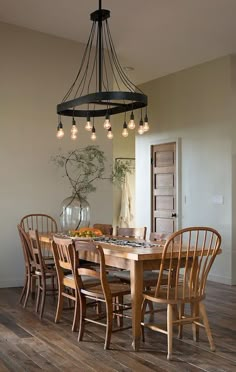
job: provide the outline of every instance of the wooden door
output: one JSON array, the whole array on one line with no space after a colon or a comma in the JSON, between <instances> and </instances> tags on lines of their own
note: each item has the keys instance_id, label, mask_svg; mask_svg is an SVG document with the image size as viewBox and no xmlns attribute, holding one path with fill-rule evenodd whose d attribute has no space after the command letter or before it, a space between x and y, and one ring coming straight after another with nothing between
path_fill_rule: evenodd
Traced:
<instances>
[{"instance_id":1,"label":"wooden door","mask_svg":"<svg viewBox=\"0 0 236 372\"><path fill-rule=\"evenodd\" d=\"M153 232L169 234L176 230L176 143L166 143L152 146L152 230Z\"/></svg>"}]
</instances>

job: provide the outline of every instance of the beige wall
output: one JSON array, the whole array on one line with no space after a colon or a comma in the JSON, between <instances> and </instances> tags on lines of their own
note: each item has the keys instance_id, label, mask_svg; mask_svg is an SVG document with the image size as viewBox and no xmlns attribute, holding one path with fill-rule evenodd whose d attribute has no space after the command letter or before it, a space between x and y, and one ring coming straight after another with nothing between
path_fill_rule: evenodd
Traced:
<instances>
[{"instance_id":1,"label":"beige wall","mask_svg":"<svg viewBox=\"0 0 236 372\"><path fill-rule=\"evenodd\" d=\"M235 244L232 244L232 235L235 223L234 189L235 179L235 140L236 136L235 117L235 103L234 107L234 116L232 109L232 68L235 71L235 58L228 56L143 84L141 88L149 96L149 116L151 128L150 132L141 137L136 136L136 221L138 225L148 224L150 230L151 203L150 198L150 151L151 145L174 140L178 141L180 158L181 162L179 185L182 189L179 210L179 225L183 227L193 225L207 225L216 228L222 235L222 244L223 252L216 260L210 276L212 280L230 284L236 284L235 269ZM217 200L223 196L223 204L217 204ZM234 74L234 99L235 95L235 73Z\"/></svg>"},{"instance_id":2,"label":"beige wall","mask_svg":"<svg viewBox=\"0 0 236 372\"><path fill-rule=\"evenodd\" d=\"M82 125L77 142L73 144L69 137L71 122L69 118L64 120L66 133L64 139L60 142L55 138L57 124L56 105L62 98L74 78L80 64L83 46L77 43L1 23L0 28L0 43L1 47L0 70L0 125L1 131L0 142L0 165L1 173L0 196L1 213L0 236L0 287L9 286L16 286L22 284L24 268L21 248L16 226L22 216L28 213L47 213L58 219L60 202L72 193L66 178L62 177L61 169L57 169L50 161L50 157L60 151L64 152L77 147L83 147L92 143ZM108 181L101 181L97 186L97 192L89 195L88 200L91 206L91 223L112 221L112 184ZM102 127L97 125L98 144L105 153L107 159L112 159L112 141L108 140Z\"/></svg>"}]
</instances>

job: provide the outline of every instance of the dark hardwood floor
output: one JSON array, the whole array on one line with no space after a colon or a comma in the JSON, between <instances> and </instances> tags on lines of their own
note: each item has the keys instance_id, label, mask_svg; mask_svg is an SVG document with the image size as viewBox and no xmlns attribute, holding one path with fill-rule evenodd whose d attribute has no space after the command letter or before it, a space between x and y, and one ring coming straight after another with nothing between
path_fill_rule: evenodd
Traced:
<instances>
[{"instance_id":1,"label":"dark hardwood floor","mask_svg":"<svg viewBox=\"0 0 236 372\"><path fill-rule=\"evenodd\" d=\"M200 330L200 341L196 343L192 341L191 326L184 327L184 336L182 340L174 339L174 361L168 362L166 358L167 347L166 336L152 331L146 330L146 342L141 344L140 352L133 352L131 345L131 329L112 334L111 350L103 351L104 339L104 328L94 325L87 325L85 337L83 342L77 343L77 333L71 333L71 323L72 315L70 311L65 312L60 324L54 324L56 301L50 298L46 299L45 316L41 322L34 311L34 301L30 300L25 310L18 303L21 288L0 289L0 371L36 371L40 370L49 371L141 371L145 372L152 371L215 371L236 371L236 286L232 287L208 282L206 305L216 347L216 352L210 351L204 330ZM164 317L164 313L160 313L157 317Z\"/></svg>"}]
</instances>

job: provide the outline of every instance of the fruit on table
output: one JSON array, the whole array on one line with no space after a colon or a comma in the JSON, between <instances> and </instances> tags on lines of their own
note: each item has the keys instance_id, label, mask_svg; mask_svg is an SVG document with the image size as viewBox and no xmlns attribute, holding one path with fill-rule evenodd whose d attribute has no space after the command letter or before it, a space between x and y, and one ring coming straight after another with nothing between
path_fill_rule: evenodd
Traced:
<instances>
[{"instance_id":1,"label":"fruit on table","mask_svg":"<svg viewBox=\"0 0 236 372\"><path fill-rule=\"evenodd\" d=\"M69 235L73 237L94 237L101 236L103 235L101 231L100 230L95 228L84 227L77 230L71 230L69 231Z\"/></svg>"}]
</instances>

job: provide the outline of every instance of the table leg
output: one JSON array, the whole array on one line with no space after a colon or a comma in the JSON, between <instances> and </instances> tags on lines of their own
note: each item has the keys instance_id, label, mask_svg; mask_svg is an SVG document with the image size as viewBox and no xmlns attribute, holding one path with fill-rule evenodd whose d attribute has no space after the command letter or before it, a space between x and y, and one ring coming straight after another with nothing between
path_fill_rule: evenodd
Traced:
<instances>
[{"instance_id":1,"label":"table leg","mask_svg":"<svg viewBox=\"0 0 236 372\"><path fill-rule=\"evenodd\" d=\"M131 263L130 272L131 292L132 314L132 328L133 340L132 344L134 351L138 351L140 345L141 329L141 309L143 289L143 261L132 261Z\"/></svg>"}]
</instances>

